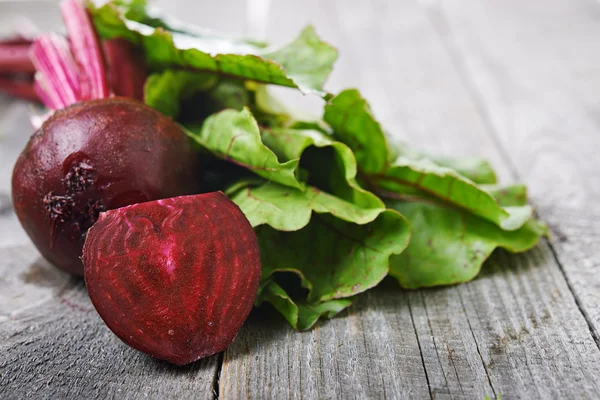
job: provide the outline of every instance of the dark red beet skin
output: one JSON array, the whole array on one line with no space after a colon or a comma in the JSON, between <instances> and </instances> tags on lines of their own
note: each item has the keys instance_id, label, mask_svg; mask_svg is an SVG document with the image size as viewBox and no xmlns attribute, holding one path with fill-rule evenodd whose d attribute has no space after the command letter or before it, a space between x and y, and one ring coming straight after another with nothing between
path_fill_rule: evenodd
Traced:
<instances>
[{"instance_id":1,"label":"dark red beet skin","mask_svg":"<svg viewBox=\"0 0 600 400\"><path fill-rule=\"evenodd\" d=\"M224 350L233 340L251 310L257 292L261 270L259 251L255 234L247 219L235 204L220 192L173 198L132 205L103 213L89 231L83 252L86 285L93 304L109 328L124 342L134 348L174 364L183 365Z\"/></svg>"},{"instance_id":2,"label":"dark red beet skin","mask_svg":"<svg viewBox=\"0 0 600 400\"><path fill-rule=\"evenodd\" d=\"M87 230L95 222L99 212L131 204L199 192L198 177L198 161L189 139L183 131L167 117L137 101L123 98L111 98L79 103L55 113L32 137L16 163L12 179L12 191L14 207L23 227L44 257L60 268L77 275L83 275L83 265L79 259Z\"/></svg>"}]
</instances>

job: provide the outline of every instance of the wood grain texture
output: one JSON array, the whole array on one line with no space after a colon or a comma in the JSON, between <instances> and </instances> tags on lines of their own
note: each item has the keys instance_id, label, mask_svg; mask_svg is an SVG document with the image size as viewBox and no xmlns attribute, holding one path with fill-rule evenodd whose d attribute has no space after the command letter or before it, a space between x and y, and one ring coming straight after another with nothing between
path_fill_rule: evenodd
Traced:
<instances>
[{"instance_id":1,"label":"wood grain texture","mask_svg":"<svg viewBox=\"0 0 600 400\"><path fill-rule=\"evenodd\" d=\"M491 135L498 142L505 157L528 185L541 217L547 220L553 232L552 246L600 349L600 207L597 199L600 195L600 158L596 155L600 145L600 59L595 38L599 29L600 7L597 2L586 0L564 2L559 0L526 2L495 0L474 5L465 12L459 1L444 1L430 8L438 27L444 33L446 46L472 95L481 104L480 113L489 125Z\"/></svg>"},{"instance_id":2,"label":"wood grain texture","mask_svg":"<svg viewBox=\"0 0 600 400\"><path fill-rule=\"evenodd\" d=\"M326 398L376 398L384 396L391 398L428 398L429 394L418 341L413 326L408 300L393 281L365 295L342 316L307 332L298 333L289 328L273 310L261 310L255 313L247 323L235 342L225 354L225 359L219 383L220 397L229 399L246 398L293 398L297 399Z\"/></svg>"}]
</instances>

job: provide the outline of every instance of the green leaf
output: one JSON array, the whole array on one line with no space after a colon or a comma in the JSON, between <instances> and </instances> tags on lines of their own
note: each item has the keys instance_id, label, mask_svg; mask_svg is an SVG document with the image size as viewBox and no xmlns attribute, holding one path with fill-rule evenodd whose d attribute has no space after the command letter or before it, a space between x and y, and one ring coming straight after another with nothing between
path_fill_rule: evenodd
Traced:
<instances>
[{"instance_id":1,"label":"green leaf","mask_svg":"<svg viewBox=\"0 0 600 400\"><path fill-rule=\"evenodd\" d=\"M389 147L393 149L394 154L404 156L402 157L416 161L427 160L440 166L452 169L459 174L477 184L496 184L497 180L496 175L492 167L488 161L484 159L475 157L453 157L442 155L429 154L412 148L405 142L392 138L388 138Z\"/></svg>"},{"instance_id":2,"label":"green leaf","mask_svg":"<svg viewBox=\"0 0 600 400\"><path fill-rule=\"evenodd\" d=\"M279 64L287 74L292 84L283 86L297 87L305 93L314 92L323 96L327 95L322 89L324 84L332 70L338 55L336 49L321 40L312 26L308 26L301 33L299 37L288 45L269 51L261 52L261 56L268 60L272 60Z\"/></svg>"},{"instance_id":3,"label":"green leaf","mask_svg":"<svg viewBox=\"0 0 600 400\"><path fill-rule=\"evenodd\" d=\"M288 161L301 159L301 165L308 173L308 182L313 185L342 199L364 208L383 208L384 204L379 198L361 187L356 181L357 169L357 162L351 149L343 143L334 141L328 136L316 130L275 128L262 131L262 139L265 144L276 153L280 161Z\"/></svg>"},{"instance_id":4,"label":"green leaf","mask_svg":"<svg viewBox=\"0 0 600 400\"><path fill-rule=\"evenodd\" d=\"M366 224L376 219L385 209L384 203L380 202L371 208L364 208L313 187L308 187L304 190L300 190L273 183L265 183L256 187L244 182L240 182L225 192L241 209L254 227L266 224L278 230L285 231L294 231L302 229L309 223L313 212L330 214L342 220L359 224Z\"/></svg>"},{"instance_id":5,"label":"green leaf","mask_svg":"<svg viewBox=\"0 0 600 400\"><path fill-rule=\"evenodd\" d=\"M376 213L385 208L383 202L375 195L361 187L356 181L357 169L356 161L351 150L342 143L333 141L329 137L319 131L286 129L263 129L262 133L249 110L238 111L227 110L212 116L207 119L199 132L190 134L196 141L219 158L225 159L247 168L270 181L303 191L306 185L298 179L302 172L310 185L316 186L297 198L310 202L321 209L328 208L319 204L322 199L326 199L326 203L334 204L332 213L343 215L346 202ZM257 196L265 192L268 188L257 189ZM306 168L299 170L300 162ZM354 217L351 221L359 220Z\"/></svg>"},{"instance_id":6,"label":"green leaf","mask_svg":"<svg viewBox=\"0 0 600 400\"><path fill-rule=\"evenodd\" d=\"M265 302L269 302L277 310L281 313L294 329L301 331L311 328L321 316L327 319L332 318L352 304L352 300L348 299L339 299L327 301L314 305L309 304L304 301L294 301L275 281L270 281L259 294L257 301L257 306Z\"/></svg>"},{"instance_id":7,"label":"green leaf","mask_svg":"<svg viewBox=\"0 0 600 400\"><path fill-rule=\"evenodd\" d=\"M290 124L289 128L299 130L312 130L320 132L328 136L333 136L329 126L322 121L318 120L319 121L295 121Z\"/></svg>"},{"instance_id":8,"label":"green leaf","mask_svg":"<svg viewBox=\"0 0 600 400\"><path fill-rule=\"evenodd\" d=\"M400 155L384 174L369 177L371 182L385 191L398 194L423 196L453 206L458 206L474 214L493 222L505 230L515 230L521 227L525 222L531 218L533 211L530 206L512 207L501 207L493 197L486 191L480 188L475 184L452 169L440 166L425 158L416 160Z\"/></svg>"},{"instance_id":9,"label":"green leaf","mask_svg":"<svg viewBox=\"0 0 600 400\"><path fill-rule=\"evenodd\" d=\"M366 100L362 98L358 90L354 89L348 89L335 96L325 107L324 119L334 130L336 139L348 145L354 153L361 170L368 174L384 173L391 159L391 154L382 127L372 114L370 107Z\"/></svg>"},{"instance_id":10,"label":"green leaf","mask_svg":"<svg viewBox=\"0 0 600 400\"><path fill-rule=\"evenodd\" d=\"M277 48L265 47L242 40L236 40L180 24L181 29L171 30L175 22L163 23L157 18L147 18L147 11L141 11L139 3L134 7L127 3L112 1L100 7L89 5L89 9L99 36L105 39L119 37L129 40L141 47L150 67L155 70L159 70L176 67L212 73L221 76L297 88L306 93L314 93L325 97L323 86L337 58L337 51L319 38L312 27L308 27L290 44Z\"/></svg>"},{"instance_id":11,"label":"green leaf","mask_svg":"<svg viewBox=\"0 0 600 400\"><path fill-rule=\"evenodd\" d=\"M477 184L495 184L497 181L496 174L488 161L484 159L473 157L461 157L459 158L443 156L429 155L429 158L438 165L452 169Z\"/></svg>"},{"instance_id":12,"label":"green leaf","mask_svg":"<svg viewBox=\"0 0 600 400\"><path fill-rule=\"evenodd\" d=\"M168 116L177 117L180 113L180 103L200 91L205 91L214 87L219 80L217 76L198 72L183 70L174 70L168 69L160 73L156 73L149 76L145 84L145 89L144 100L146 104L154 108Z\"/></svg>"},{"instance_id":13,"label":"green leaf","mask_svg":"<svg viewBox=\"0 0 600 400\"><path fill-rule=\"evenodd\" d=\"M483 263L496 247L501 247L512 252L523 252L534 246L547 231L544 225L533 219L528 220L521 228L513 231L506 231L488 221L462 210L448 207L438 204L423 202L397 202L389 205L403 214L410 222L413 233L408 247L405 252L391 258L390 274L398 279L401 285L406 288L417 288L451 284L470 281L477 276Z\"/></svg>"},{"instance_id":14,"label":"green leaf","mask_svg":"<svg viewBox=\"0 0 600 400\"><path fill-rule=\"evenodd\" d=\"M481 188L489 193L497 201L499 205L506 207L513 206L525 206L527 203L527 189L525 185L519 184L509 186L489 185L480 185Z\"/></svg>"},{"instance_id":15,"label":"green leaf","mask_svg":"<svg viewBox=\"0 0 600 400\"><path fill-rule=\"evenodd\" d=\"M341 299L353 296L378 284L388 273L390 255L401 253L407 246L410 235L410 229L404 217L392 210L386 210L384 206L374 209L365 209L312 187L302 191L273 183L265 183L257 187L241 182L227 192L231 199L239 206L255 228L261 250L262 282L276 279L278 272L292 272L300 277L302 287L308 289L308 297L290 300L288 294L280 294L283 289L277 288L279 294L270 293L267 299L298 329L311 326L323 312L333 309L340 309L340 303L327 303L334 299Z\"/></svg>"},{"instance_id":16,"label":"green leaf","mask_svg":"<svg viewBox=\"0 0 600 400\"><path fill-rule=\"evenodd\" d=\"M202 102L213 104L212 108L206 103L207 108L213 110L213 113L221 111L228 108L240 111L245 107L251 106L251 102L250 95L243 82L229 79L221 79L218 84L203 95Z\"/></svg>"},{"instance_id":17,"label":"green leaf","mask_svg":"<svg viewBox=\"0 0 600 400\"><path fill-rule=\"evenodd\" d=\"M190 136L200 145L218 157L244 167L269 180L291 187L302 189L303 185L298 181L295 175L299 160L292 160L280 163L275 155L261 140L259 128L249 109L245 108L241 111L226 110L207 118L199 131L189 131Z\"/></svg>"},{"instance_id":18,"label":"green leaf","mask_svg":"<svg viewBox=\"0 0 600 400\"><path fill-rule=\"evenodd\" d=\"M278 272L294 272L300 277L303 287L309 290L307 301L313 306L326 301L353 296L377 285L388 273L390 255L401 253L407 246L410 234L406 220L398 213L392 210L385 210L374 221L363 225L346 222L329 214L313 214L309 224L301 230L290 232L278 231L265 224L255 229L261 250L262 276L263 281Z\"/></svg>"}]
</instances>

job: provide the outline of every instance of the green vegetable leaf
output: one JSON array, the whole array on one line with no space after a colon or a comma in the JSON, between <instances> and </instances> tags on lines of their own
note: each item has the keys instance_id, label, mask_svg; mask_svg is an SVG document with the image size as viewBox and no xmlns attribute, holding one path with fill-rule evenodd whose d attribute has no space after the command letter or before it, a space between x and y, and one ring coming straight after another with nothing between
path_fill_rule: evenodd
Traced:
<instances>
[{"instance_id":1,"label":"green vegetable leaf","mask_svg":"<svg viewBox=\"0 0 600 400\"><path fill-rule=\"evenodd\" d=\"M209 117L199 131L191 133L192 137L205 148L220 158L228 160L245 167L270 181L303 191L305 187L305 180L314 187L295 199L313 204L317 211L327 209L321 202L335 205L329 208L333 214L345 215L346 202L377 214L386 207L377 196L361 187L356 181L357 165L352 151L343 143L332 141L330 137L318 131L280 128L260 130L250 111L246 109L242 111L227 110ZM258 196L271 188L266 187L256 191ZM349 217L349 221L359 221L357 217Z\"/></svg>"},{"instance_id":2,"label":"green vegetable leaf","mask_svg":"<svg viewBox=\"0 0 600 400\"><path fill-rule=\"evenodd\" d=\"M303 191L273 183L265 183L256 187L242 182L227 191L231 199L239 206L255 228L261 250L263 281L274 280L279 272L293 272L300 277L302 287L309 289L306 298L293 299L279 287L275 288L277 292L266 292L265 299L274 305L295 328L300 329L311 326L321 314L341 309L350 303L330 302L335 299L342 299L353 296L378 284L388 273L390 255L401 253L407 246L410 235L410 229L404 217L392 210L386 210L382 203L380 208L366 209L310 186Z\"/></svg>"},{"instance_id":3,"label":"green vegetable leaf","mask_svg":"<svg viewBox=\"0 0 600 400\"><path fill-rule=\"evenodd\" d=\"M146 79L144 100L146 104L173 118L178 118L182 112L182 108L191 111L193 120L198 121L210 115L228 108L240 110L247 106L251 106L251 95L242 81L224 79L212 74L186 70L165 69L166 70L152 74Z\"/></svg>"},{"instance_id":4,"label":"green vegetable leaf","mask_svg":"<svg viewBox=\"0 0 600 400\"><path fill-rule=\"evenodd\" d=\"M390 255L401 253L406 247L410 236L408 224L400 214L392 210L385 210L374 221L363 225L346 222L329 214L313 214L309 224L301 230L290 232L278 231L265 224L255 229L259 242L263 272L262 279L267 279L278 272L293 272L299 276L303 287L309 290L306 301L313 306L326 301L353 296L377 285L388 273Z\"/></svg>"},{"instance_id":5,"label":"green vegetable leaf","mask_svg":"<svg viewBox=\"0 0 600 400\"><path fill-rule=\"evenodd\" d=\"M402 213L410 222L412 229L412 236L408 248L400 255L391 257L390 274L398 279L399 283L406 288L417 288L451 284L470 281L477 276L483 263L496 247L501 247L512 252L520 252L528 250L538 242L541 236L547 233L546 227L532 218L517 230L507 231L484 219L462 210L428 202L397 202L389 205Z\"/></svg>"},{"instance_id":6,"label":"green vegetable leaf","mask_svg":"<svg viewBox=\"0 0 600 400\"><path fill-rule=\"evenodd\" d=\"M376 174L385 172L389 163L393 158L387 143L382 127L372 114L370 107L366 100L362 98L358 90L354 89L348 89L335 96L325 107L324 120L333 128L336 138L350 147L354 153L361 170L368 174Z\"/></svg>"},{"instance_id":7,"label":"green vegetable leaf","mask_svg":"<svg viewBox=\"0 0 600 400\"><path fill-rule=\"evenodd\" d=\"M462 176L467 178L473 182L479 184L496 184L497 180L495 172L489 162L485 159L473 157L453 157L430 154L412 148L406 143L392 138L388 138L389 146L393 148L394 154L401 155L406 158L417 161L424 159L431 161L440 166L452 169Z\"/></svg>"},{"instance_id":8,"label":"green vegetable leaf","mask_svg":"<svg viewBox=\"0 0 600 400\"><path fill-rule=\"evenodd\" d=\"M241 111L226 110L207 118L199 131L189 131L190 135L196 142L219 158L230 161L238 165L242 166L267 179L291 187L302 189L303 185L298 181L295 174L299 161L295 159L280 163L275 153L262 143L258 125L249 109L245 108Z\"/></svg>"},{"instance_id":9,"label":"green vegetable leaf","mask_svg":"<svg viewBox=\"0 0 600 400\"><path fill-rule=\"evenodd\" d=\"M357 162L351 149L343 143L334 141L328 136L316 130L304 129L293 129L275 128L262 130L262 139L265 144L276 153L280 161L288 161L301 159L301 166L308 174L308 182L313 185L342 199L367 209L384 207L383 202L376 196L361 187L356 181L357 169Z\"/></svg>"},{"instance_id":10,"label":"green vegetable leaf","mask_svg":"<svg viewBox=\"0 0 600 400\"><path fill-rule=\"evenodd\" d=\"M533 211L530 206L514 207L501 207L492 195L452 169L440 166L425 158L416 160L400 155L384 174L371 176L371 183L376 185L384 191L402 195L418 195L451 205L460 207L470 212L494 223L505 230L516 230L531 218Z\"/></svg>"},{"instance_id":11,"label":"green vegetable leaf","mask_svg":"<svg viewBox=\"0 0 600 400\"><path fill-rule=\"evenodd\" d=\"M218 77L214 75L184 70L174 70L168 69L160 73L156 73L149 76L145 84L145 89L144 100L146 104L171 117L177 117L180 113L180 102L189 98L199 91L205 91L214 87L218 81Z\"/></svg>"},{"instance_id":12,"label":"green vegetable leaf","mask_svg":"<svg viewBox=\"0 0 600 400\"><path fill-rule=\"evenodd\" d=\"M352 304L352 300L348 299L339 299L322 302L315 305L311 305L304 301L294 301L275 281L270 281L259 293L256 305L260 305L265 302L269 302L277 310L281 313L294 329L301 331L311 328L317 321L320 317L331 318Z\"/></svg>"},{"instance_id":13,"label":"green vegetable leaf","mask_svg":"<svg viewBox=\"0 0 600 400\"><path fill-rule=\"evenodd\" d=\"M263 183L257 187L242 181L226 191L228 195L241 209L254 227L266 224L278 230L285 231L294 231L302 229L309 223L313 212L320 213L328 213L342 220L362 225L374 221L385 209L384 204L380 201L371 208L364 208L318 189L310 186L304 190L300 190L273 183Z\"/></svg>"},{"instance_id":14,"label":"green vegetable leaf","mask_svg":"<svg viewBox=\"0 0 600 400\"><path fill-rule=\"evenodd\" d=\"M481 188L489 193L501 206L507 207L514 206L512 207L525 206L527 203L527 189L525 185L519 184L509 186L487 185L480 185Z\"/></svg>"},{"instance_id":15,"label":"green vegetable leaf","mask_svg":"<svg viewBox=\"0 0 600 400\"><path fill-rule=\"evenodd\" d=\"M477 184L495 184L497 181L496 174L488 161L480 158L472 157L464 157L458 158L442 156L430 155L428 157L438 165L452 169Z\"/></svg>"},{"instance_id":16,"label":"green vegetable leaf","mask_svg":"<svg viewBox=\"0 0 600 400\"><path fill-rule=\"evenodd\" d=\"M159 18L150 18L148 13L138 1L133 4L114 1L99 7L89 4L89 9L98 34L103 38L122 37L140 46L150 67L155 70L160 70L177 67L181 69L189 69L216 74L221 76L297 88L304 92L326 96L323 86L337 58L337 51L319 38L312 27L307 27L296 40L285 46L277 48L266 47L242 40L236 40L174 22L162 23ZM182 29L174 29L175 24Z\"/></svg>"}]
</instances>

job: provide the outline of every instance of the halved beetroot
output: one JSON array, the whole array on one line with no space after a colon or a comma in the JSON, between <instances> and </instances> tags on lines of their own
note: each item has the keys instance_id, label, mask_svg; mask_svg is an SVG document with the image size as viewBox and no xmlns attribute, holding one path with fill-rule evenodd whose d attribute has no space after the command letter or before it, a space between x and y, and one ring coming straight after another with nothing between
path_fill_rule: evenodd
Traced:
<instances>
[{"instance_id":1,"label":"halved beetroot","mask_svg":"<svg viewBox=\"0 0 600 400\"><path fill-rule=\"evenodd\" d=\"M183 365L224 350L232 342L253 306L260 278L260 257L255 233L238 206L220 192L179 197L133 205L101 213L98 220L89 231L83 250L83 260L85 267L85 279L92 302L105 323L124 342L134 348L156 357L179 365Z\"/></svg>"},{"instance_id":2,"label":"halved beetroot","mask_svg":"<svg viewBox=\"0 0 600 400\"><path fill-rule=\"evenodd\" d=\"M13 172L12 191L15 210L25 230L44 257L60 268L77 275L83 275L83 266L80 257L87 230L96 220L99 212L132 204L200 192L198 156L189 138L177 124L167 117L138 101L125 98L108 98L79 103L58 111L34 134L18 159Z\"/></svg>"}]
</instances>

